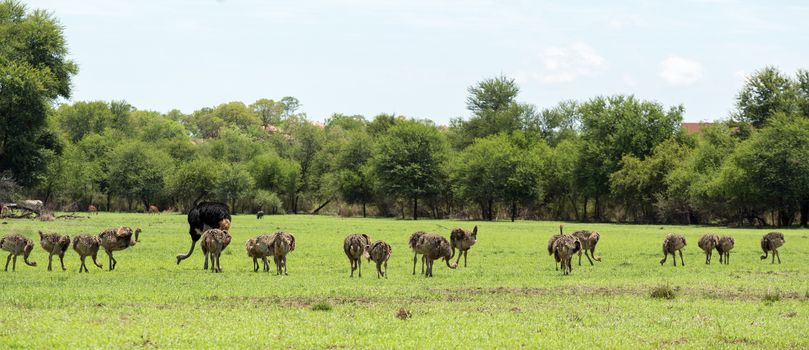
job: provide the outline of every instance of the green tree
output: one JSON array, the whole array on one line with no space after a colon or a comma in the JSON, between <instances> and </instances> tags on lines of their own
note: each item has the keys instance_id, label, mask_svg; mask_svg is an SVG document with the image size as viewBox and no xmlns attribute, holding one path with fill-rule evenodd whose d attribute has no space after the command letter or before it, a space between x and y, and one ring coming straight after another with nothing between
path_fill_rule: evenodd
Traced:
<instances>
[{"instance_id":1,"label":"green tree","mask_svg":"<svg viewBox=\"0 0 809 350\"><path fill-rule=\"evenodd\" d=\"M67 58L68 52L61 25L44 10L28 11L25 5L17 1L5 0L0 3L0 85L0 169L7 169L20 185L27 186L35 183L37 179L36 174L46 169L48 156L45 151L61 152L61 146L58 142L58 138L50 132L47 126L47 114L50 103L59 97L69 98L70 94L70 78L77 73L77 66Z\"/></svg>"},{"instance_id":2,"label":"green tree","mask_svg":"<svg viewBox=\"0 0 809 350\"><path fill-rule=\"evenodd\" d=\"M582 120L581 137L582 141L581 156L576 173L577 184L584 194L585 208L589 197L595 199L595 218L602 221L603 200L610 194L609 175L620 169L622 160L627 154L642 160L651 153L656 146L675 135L679 130L682 120L683 106L677 106L666 110L659 104L655 102L637 100L634 96L618 96L598 97L581 104L579 108Z\"/></svg>"},{"instance_id":3,"label":"green tree","mask_svg":"<svg viewBox=\"0 0 809 350\"><path fill-rule=\"evenodd\" d=\"M148 206L159 196L163 193L165 174L172 172L172 160L165 152L151 148L146 144L138 142L128 142L117 147L110 153L109 170L110 192L128 199L130 211L132 200L139 200L144 206L144 210L148 210Z\"/></svg>"},{"instance_id":4,"label":"green tree","mask_svg":"<svg viewBox=\"0 0 809 350\"><path fill-rule=\"evenodd\" d=\"M192 207L204 198L209 197L212 193L217 183L217 179L221 176L221 163L210 158L202 157L189 162L180 164L175 171L169 173L166 179L166 187L167 191L176 200L184 202L187 208Z\"/></svg>"},{"instance_id":5,"label":"green tree","mask_svg":"<svg viewBox=\"0 0 809 350\"><path fill-rule=\"evenodd\" d=\"M418 200L435 195L442 174L446 150L446 140L434 126L421 122L410 120L398 123L392 127L379 139L374 151L373 167L382 189L398 198L410 200L413 205L413 217L415 221L418 216Z\"/></svg>"},{"instance_id":6,"label":"green tree","mask_svg":"<svg viewBox=\"0 0 809 350\"><path fill-rule=\"evenodd\" d=\"M331 167L332 171L327 176L328 188L348 204L362 204L363 217L367 216L366 204L373 200L374 196L372 174L373 170L370 164L373 155L372 150L373 140L367 133L356 131L347 136L345 141L332 150L333 154Z\"/></svg>"},{"instance_id":7,"label":"green tree","mask_svg":"<svg viewBox=\"0 0 809 350\"><path fill-rule=\"evenodd\" d=\"M774 67L768 66L750 75L737 96L735 116L741 121L750 123L755 127L763 127L771 117L777 113L783 113L791 117L797 112L796 87L795 83L787 76Z\"/></svg>"},{"instance_id":8,"label":"green tree","mask_svg":"<svg viewBox=\"0 0 809 350\"><path fill-rule=\"evenodd\" d=\"M237 212L237 201L246 195L254 187L254 181L247 170L241 164L232 164L218 169L215 185L215 191L218 197L225 201L230 203L231 210L235 213Z\"/></svg>"},{"instance_id":9,"label":"green tree","mask_svg":"<svg viewBox=\"0 0 809 350\"><path fill-rule=\"evenodd\" d=\"M280 125L286 109L286 105L282 102L277 102L270 99L260 99L249 106L260 118L262 126L275 125Z\"/></svg>"}]
</instances>

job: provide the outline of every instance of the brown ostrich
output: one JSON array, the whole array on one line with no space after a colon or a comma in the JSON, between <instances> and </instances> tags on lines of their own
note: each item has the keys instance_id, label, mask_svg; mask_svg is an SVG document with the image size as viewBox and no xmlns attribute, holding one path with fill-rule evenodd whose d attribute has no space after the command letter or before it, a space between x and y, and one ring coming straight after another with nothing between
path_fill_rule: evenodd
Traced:
<instances>
[{"instance_id":1,"label":"brown ostrich","mask_svg":"<svg viewBox=\"0 0 809 350\"><path fill-rule=\"evenodd\" d=\"M719 236L712 234L704 234L698 242L698 246L703 250L706 256L706 264L710 264L712 257L712 252L717 246L719 242Z\"/></svg>"},{"instance_id":2,"label":"brown ostrich","mask_svg":"<svg viewBox=\"0 0 809 350\"><path fill-rule=\"evenodd\" d=\"M0 249L2 249L9 252L9 253L5 267L5 271L8 271L8 263L13 260L12 271L16 271L16 264L17 256L23 255L24 263L29 266L33 267L37 265L36 262L30 261L28 260L31 252L34 248L34 244L32 240L23 236L16 234L12 234L0 238Z\"/></svg>"},{"instance_id":3,"label":"brown ostrich","mask_svg":"<svg viewBox=\"0 0 809 350\"><path fill-rule=\"evenodd\" d=\"M222 272L220 261L221 252L228 246L232 239L230 235L227 231L218 229L209 229L203 233L201 244L202 250L210 256L211 264L211 272L213 273Z\"/></svg>"},{"instance_id":4,"label":"brown ostrich","mask_svg":"<svg viewBox=\"0 0 809 350\"><path fill-rule=\"evenodd\" d=\"M367 249L371 242L369 236L366 234L349 234L344 240L344 251L350 262L351 273L349 277L353 277L354 270L358 270L359 276L361 278L361 261L362 257L369 258Z\"/></svg>"},{"instance_id":5,"label":"brown ostrich","mask_svg":"<svg viewBox=\"0 0 809 350\"><path fill-rule=\"evenodd\" d=\"M273 254L270 247L271 240L271 235L261 235L256 237L252 238L247 241L245 246L247 253L247 255L253 259L254 268L254 272L257 272L259 268L258 259L261 259L263 263L263 272L269 272L269 266L267 257Z\"/></svg>"},{"instance_id":6,"label":"brown ostrich","mask_svg":"<svg viewBox=\"0 0 809 350\"><path fill-rule=\"evenodd\" d=\"M385 242L380 240L366 246L367 256L369 261L373 260L376 264L377 274L378 278L383 277L387 278L387 263L392 253L392 249L390 245ZM384 264L384 271L381 269Z\"/></svg>"},{"instance_id":7,"label":"brown ostrich","mask_svg":"<svg viewBox=\"0 0 809 350\"><path fill-rule=\"evenodd\" d=\"M456 228L451 231L450 237L450 241L452 249L452 255L455 256L455 249L458 248L458 257L455 263L457 266L463 254L465 268L467 265L467 255L469 250L476 242L478 230L478 226L474 226L473 230L471 231L464 230L460 228Z\"/></svg>"},{"instance_id":8,"label":"brown ostrich","mask_svg":"<svg viewBox=\"0 0 809 350\"><path fill-rule=\"evenodd\" d=\"M774 264L776 257L781 265L780 254L777 249L785 243L785 239L783 233L779 232L771 232L763 236L761 240L761 247L765 254L761 257L761 261L767 258L769 252L772 252L772 264Z\"/></svg>"},{"instance_id":9,"label":"brown ostrich","mask_svg":"<svg viewBox=\"0 0 809 350\"><path fill-rule=\"evenodd\" d=\"M717 252L720 254L720 264L729 264L729 259L730 251L734 248L735 244L735 239L730 236L723 236L719 238L718 243L716 247Z\"/></svg>"},{"instance_id":10,"label":"brown ostrich","mask_svg":"<svg viewBox=\"0 0 809 350\"><path fill-rule=\"evenodd\" d=\"M583 230L579 231L574 231L571 235L577 238L582 245L582 249L578 251L578 263L580 267L581 265L582 252L588 260L590 262L591 266L594 265L593 260L601 262L601 257L595 256L594 251L600 239L600 233L596 231L590 231Z\"/></svg>"},{"instance_id":11,"label":"brown ostrich","mask_svg":"<svg viewBox=\"0 0 809 350\"><path fill-rule=\"evenodd\" d=\"M113 256L113 252L123 250L136 244L139 240L140 227L134 231L128 227L120 227L108 229L99 234L100 244L104 249L109 258L109 271L114 270L117 265L117 261Z\"/></svg>"},{"instance_id":12,"label":"brown ostrich","mask_svg":"<svg viewBox=\"0 0 809 350\"><path fill-rule=\"evenodd\" d=\"M101 244L101 240L98 236L88 235L77 235L73 241L73 249L80 255L81 263L79 273L83 271L89 273L84 261L88 255L92 258L94 264L99 268L103 268L103 266L97 262L97 254Z\"/></svg>"},{"instance_id":13,"label":"brown ostrich","mask_svg":"<svg viewBox=\"0 0 809 350\"><path fill-rule=\"evenodd\" d=\"M434 261L440 259L444 260L449 268L453 269L457 269L457 264L451 264L450 261L453 257L450 243L442 236L430 234L422 234L415 246L414 250L418 252L423 252L423 258L426 263L425 277L433 277L433 269Z\"/></svg>"},{"instance_id":14,"label":"brown ostrich","mask_svg":"<svg viewBox=\"0 0 809 350\"><path fill-rule=\"evenodd\" d=\"M64 256L70 245L70 237L67 235L61 235L57 233L50 233L46 234L39 230L40 241L42 248L49 253L49 261L47 269L48 271L52 271L52 259L53 255L58 255L61 263L62 270L65 271L66 269L64 265Z\"/></svg>"},{"instance_id":15,"label":"brown ostrich","mask_svg":"<svg viewBox=\"0 0 809 350\"><path fill-rule=\"evenodd\" d=\"M295 238L291 233L280 231L271 235L270 242L270 247L273 255L275 266L276 264L277 276L282 274L287 275L287 254L295 250L296 246Z\"/></svg>"},{"instance_id":16,"label":"brown ostrich","mask_svg":"<svg viewBox=\"0 0 809 350\"><path fill-rule=\"evenodd\" d=\"M684 235L680 234L670 234L665 237L663 242L662 249L664 254L664 258L660 262L661 266L665 263L669 254L671 254L673 258L673 262L675 267L677 266L676 261L676 257L675 252L679 252L681 260L681 265L685 266L682 253L682 249L686 246L686 239Z\"/></svg>"}]
</instances>

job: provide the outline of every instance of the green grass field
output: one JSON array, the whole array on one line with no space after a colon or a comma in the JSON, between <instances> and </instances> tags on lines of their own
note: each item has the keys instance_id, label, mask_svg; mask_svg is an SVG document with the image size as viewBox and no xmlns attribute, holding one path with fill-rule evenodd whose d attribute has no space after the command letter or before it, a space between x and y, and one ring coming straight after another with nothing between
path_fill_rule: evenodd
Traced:
<instances>
[{"instance_id":1,"label":"green grass field","mask_svg":"<svg viewBox=\"0 0 809 350\"><path fill-rule=\"evenodd\" d=\"M202 270L203 257L199 250L181 265L175 265L175 254L186 251L190 243L185 215L103 214L87 219L50 222L11 220L0 226L0 234L21 233L37 239L32 256L37 268L18 264L16 272L0 273L0 348L307 348L624 348L809 348L809 230L784 230L787 242L781 250L782 265L760 260L759 239L767 230L567 223L566 230L595 229L603 234L596 253L604 258L594 266L574 264L572 275L562 276L546 252L547 238L558 231L559 222L469 222L341 218L321 216L235 216L232 231L234 239L221 258L224 274L214 274ZM143 228L140 244L115 254L119 264L114 272L107 271L107 256L100 252L105 271L88 264L90 274L78 274L79 257L71 248L66 257L67 271L46 272L47 256L40 246L35 230L97 234L104 228L123 225ZM469 253L469 267L452 270L436 261L433 279L411 274L413 255L406 245L409 234L419 229L448 236L452 226L470 227L479 224L478 242ZM282 229L296 234L298 248L288 256L289 276L252 271L252 260L245 255L244 242L254 235ZM342 250L342 238L352 232L365 232L394 246L387 279L377 279L372 263L363 262L363 278L349 278L349 263ZM708 267L696 242L705 231L732 235L738 240L729 267L718 264L718 254ZM660 266L662 238L669 232L685 232L689 244L685 249L686 267ZM674 300L651 298L652 288L668 284L677 292ZM404 321L395 317L401 307L413 315Z\"/></svg>"}]
</instances>

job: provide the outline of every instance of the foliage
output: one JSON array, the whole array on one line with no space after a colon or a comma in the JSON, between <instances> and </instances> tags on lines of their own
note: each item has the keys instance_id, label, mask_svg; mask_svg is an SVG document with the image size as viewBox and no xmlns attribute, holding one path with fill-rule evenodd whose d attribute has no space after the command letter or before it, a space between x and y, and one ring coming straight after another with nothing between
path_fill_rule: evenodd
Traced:
<instances>
[{"instance_id":1,"label":"foliage","mask_svg":"<svg viewBox=\"0 0 809 350\"><path fill-rule=\"evenodd\" d=\"M77 66L70 60L66 58L68 53L62 27L49 13L41 10L30 11L21 2L6 0L0 3L0 56L0 169L9 170L16 182L24 186L34 185L38 179L36 175L47 168L48 150L59 154L62 150L57 138L48 128L47 119L49 104L58 98L70 96L70 78L77 73Z\"/></svg>"}]
</instances>

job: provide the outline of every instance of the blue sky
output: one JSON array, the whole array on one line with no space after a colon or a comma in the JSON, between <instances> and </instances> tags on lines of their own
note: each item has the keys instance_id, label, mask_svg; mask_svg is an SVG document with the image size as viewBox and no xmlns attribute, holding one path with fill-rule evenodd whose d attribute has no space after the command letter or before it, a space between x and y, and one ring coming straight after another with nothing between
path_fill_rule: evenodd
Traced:
<instances>
[{"instance_id":1,"label":"blue sky","mask_svg":"<svg viewBox=\"0 0 809 350\"><path fill-rule=\"evenodd\" d=\"M178 1L38 0L25 2L31 7L51 10L64 26L72 58L81 66L74 80L73 101L124 99L139 108L164 112L176 108L188 113L199 108L231 101L250 103L260 98L298 97L311 120L323 120L333 112L371 116L384 112L431 119L445 125L450 118L470 116L465 108L466 88L482 79L503 74L515 78L522 89L518 99L545 108L567 99L584 100L598 95L631 94L669 105L684 104L686 121L727 119L745 75L771 64L792 75L799 68L809 68L809 4L798 1L478 1L391 1L369 0L331 1L280 1L214 0Z\"/></svg>"}]
</instances>

